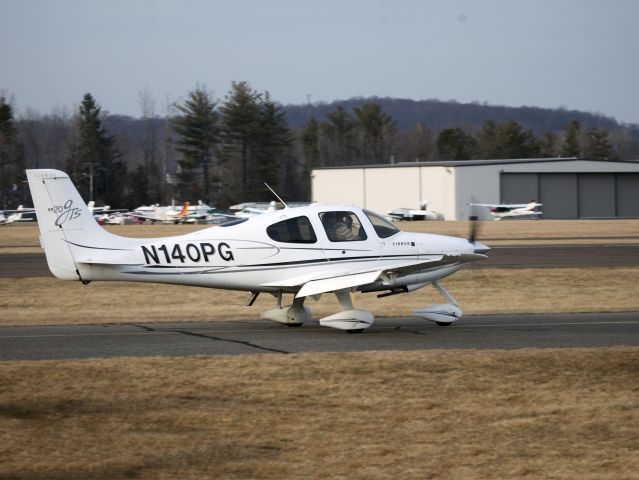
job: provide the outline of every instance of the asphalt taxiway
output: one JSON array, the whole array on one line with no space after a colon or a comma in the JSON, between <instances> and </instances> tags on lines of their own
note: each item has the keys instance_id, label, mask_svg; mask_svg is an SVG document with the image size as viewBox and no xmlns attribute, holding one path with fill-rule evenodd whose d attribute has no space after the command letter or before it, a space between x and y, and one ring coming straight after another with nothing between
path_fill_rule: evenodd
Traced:
<instances>
[{"instance_id":1,"label":"asphalt taxiway","mask_svg":"<svg viewBox=\"0 0 639 480\"><path fill-rule=\"evenodd\" d=\"M467 316L453 326L440 327L416 318L379 318L373 327L361 334L349 334L310 322L301 327L292 328L265 321L235 321L206 323L140 324L65 326L0 327L0 360L84 359L89 358L210 355L232 354L287 354L305 352L409 351L431 349L499 349L639 346L639 312L629 313L617 313Z\"/></svg>"}]
</instances>

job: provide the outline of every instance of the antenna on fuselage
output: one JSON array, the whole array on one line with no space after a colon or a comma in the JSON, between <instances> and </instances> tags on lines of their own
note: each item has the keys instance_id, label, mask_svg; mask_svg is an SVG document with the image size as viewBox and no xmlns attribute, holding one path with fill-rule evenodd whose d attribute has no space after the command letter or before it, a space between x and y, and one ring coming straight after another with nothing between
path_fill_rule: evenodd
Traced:
<instances>
[{"instance_id":1,"label":"antenna on fuselage","mask_svg":"<svg viewBox=\"0 0 639 480\"><path fill-rule=\"evenodd\" d=\"M264 183L265 185L274 195L284 206L285 208L289 208L288 206L274 190L265 182Z\"/></svg>"}]
</instances>

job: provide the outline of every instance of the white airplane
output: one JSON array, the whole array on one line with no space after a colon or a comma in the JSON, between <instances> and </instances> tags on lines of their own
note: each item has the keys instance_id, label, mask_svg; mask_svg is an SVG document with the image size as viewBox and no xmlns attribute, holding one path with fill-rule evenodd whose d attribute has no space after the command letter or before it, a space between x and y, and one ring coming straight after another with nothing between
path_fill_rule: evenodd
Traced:
<instances>
[{"instance_id":1,"label":"white airplane","mask_svg":"<svg viewBox=\"0 0 639 480\"><path fill-rule=\"evenodd\" d=\"M432 210L428 210L428 202L424 201L419 202L419 208L415 209L405 208L399 208L392 211L388 212L388 216L395 220L444 220L443 215Z\"/></svg>"},{"instance_id":2,"label":"white airplane","mask_svg":"<svg viewBox=\"0 0 639 480\"><path fill-rule=\"evenodd\" d=\"M182 223L187 220L188 214L189 202L184 202L181 208L173 206L167 207L156 205L138 207L125 215L138 218L145 220L149 220L153 222L172 223Z\"/></svg>"},{"instance_id":3,"label":"white airplane","mask_svg":"<svg viewBox=\"0 0 639 480\"><path fill-rule=\"evenodd\" d=\"M539 218L542 214L542 212L536 209L544 204L533 201L527 204L486 204L470 203L469 206L487 207L494 220L501 220L505 218L518 217L534 217Z\"/></svg>"},{"instance_id":4,"label":"white airplane","mask_svg":"<svg viewBox=\"0 0 639 480\"><path fill-rule=\"evenodd\" d=\"M413 291L432 284L448 302L414 310L413 315L433 321L440 325L449 325L461 318L462 312L458 304L437 281L457 271L466 263L483 259L489 247L474 239L474 233L467 239L444 236L403 232L379 215L359 208L347 206L312 205L281 210L231 222L180 236L149 239L116 236L106 231L96 223L67 174L57 170L44 169L26 171L49 268L57 278L85 282L104 280L154 282L246 291L251 292L250 306L261 292L271 293L277 300L277 307L262 313L262 318L297 327L312 318L310 309L303 305L307 296L317 298L324 293L335 293L342 311L318 320L321 325L351 332L362 332L375 322L372 313L353 307L351 295L353 291L380 292L384 296ZM282 305L283 294L293 294L292 304Z\"/></svg>"},{"instance_id":5,"label":"white airplane","mask_svg":"<svg viewBox=\"0 0 639 480\"><path fill-rule=\"evenodd\" d=\"M0 210L0 225L9 225L16 222L24 221L21 215L26 214L33 213L36 211L32 208L24 208L21 204L17 210Z\"/></svg>"},{"instance_id":6,"label":"white airplane","mask_svg":"<svg viewBox=\"0 0 639 480\"><path fill-rule=\"evenodd\" d=\"M174 205L170 206L161 206L157 205L143 206L139 207L132 211L124 215L154 222L171 223L194 223L198 220L206 220L215 215L210 213L214 208L198 200L198 205L192 205L187 201L180 207Z\"/></svg>"},{"instance_id":7,"label":"white airplane","mask_svg":"<svg viewBox=\"0 0 639 480\"><path fill-rule=\"evenodd\" d=\"M268 203L262 202L257 202L247 203L235 205L230 207L230 210L239 210L234 213L234 217L241 218L247 218L251 217L255 215L259 215L278 210L285 207L282 205L278 205L276 201L272 201Z\"/></svg>"},{"instance_id":8,"label":"white airplane","mask_svg":"<svg viewBox=\"0 0 639 480\"><path fill-rule=\"evenodd\" d=\"M104 213L112 211L111 210L109 205L107 205L100 207L96 207L95 205L95 201L92 200L87 203L87 207L91 213L96 214L100 214Z\"/></svg>"}]
</instances>

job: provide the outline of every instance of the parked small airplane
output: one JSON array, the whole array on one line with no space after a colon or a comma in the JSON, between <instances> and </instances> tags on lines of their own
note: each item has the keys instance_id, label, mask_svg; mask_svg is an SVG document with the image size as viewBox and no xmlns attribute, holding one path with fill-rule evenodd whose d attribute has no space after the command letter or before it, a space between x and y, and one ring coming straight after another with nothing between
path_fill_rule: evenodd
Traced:
<instances>
[{"instance_id":1,"label":"parked small airplane","mask_svg":"<svg viewBox=\"0 0 639 480\"><path fill-rule=\"evenodd\" d=\"M484 254L489 248L475 239L474 230L468 239L436 235L403 232L379 215L356 207L314 204L302 207L290 207L178 236L150 239L121 237L109 233L96 223L67 174L56 170L26 170L49 268L57 278L85 282L101 280L136 281L209 287L252 292L250 306L261 292L271 293L277 300L276 308L262 312L262 318L292 326L298 326L311 319L311 310L303 304L307 296L317 298L324 293L335 293L342 311L318 320L321 325L352 332L360 332L374 324L372 313L353 307L351 292L380 292L384 296L413 291L432 284L448 302L414 310L413 315L433 321L440 325L449 325L462 317L460 306L437 281L460 269L466 263L486 258ZM293 294L292 304L282 305L283 294Z\"/></svg>"},{"instance_id":2,"label":"parked small airplane","mask_svg":"<svg viewBox=\"0 0 639 480\"><path fill-rule=\"evenodd\" d=\"M0 225L9 225L16 222L24 221L25 219L22 218L23 214L33 213L36 211L32 208L24 208L21 204L17 210L0 210ZM33 220L32 218L28 220Z\"/></svg>"},{"instance_id":3,"label":"parked small airplane","mask_svg":"<svg viewBox=\"0 0 639 480\"><path fill-rule=\"evenodd\" d=\"M166 207L157 205L145 206L139 207L132 211L127 213L127 216L139 218L145 220L149 220L154 223L156 222L169 223L180 223L186 220L189 206L189 202L184 202L181 208L173 206Z\"/></svg>"},{"instance_id":4,"label":"parked small airplane","mask_svg":"<svg viewBox=\"0 0 639 480\"><path fill-rule=\"evenodd\" d=\"M388 216L395 220L444 220L443 215L432 210L428 210L428 202L423 201L419 203L419 208L415 209L405 208L398 208L388 213Z\"/></svg>"},{"instance_id":5,"label":"parked small airplane","mask_svg":"<svg viewBox=\"0 0 639 480\"><path fill-rule=\"evenodd\" d=\"M207 205L199 200L197 205L192 205L188 202L184 202L181 208L177 206L161 206L157 205L145 206L141 206L130 212L126 213L127 216L134 217L144 220L149 220L153 222L172 223L193 223L199 220L205 220L210 217L213 207Z\"/></svg>"},{"instance_id":6,"label":"parked small airplane","mask_svg":"<svg viewBox=\"0 0 639 480\"><path fill-rule=\"evenodd\" d=\"M542 214L542 212L536 209L544 204L533 201L527 204L485 204L471 203L468 205L480 207L487 207L494 220L500 220L513 217L534 217L539 218Z\"/></svg>"},{"instance_id":7,"label":"parked small airplane","mask_svg":"<svg viewBox=\"0 0 639 480\"><path fill-rule=\"evenodd\" d=\"M247 218L278 210L284 208L284 206L274 201L269 202L249 202L231 206L229 210L235 211L234 216L238 218Z\"/></svg>"}]
</instances>

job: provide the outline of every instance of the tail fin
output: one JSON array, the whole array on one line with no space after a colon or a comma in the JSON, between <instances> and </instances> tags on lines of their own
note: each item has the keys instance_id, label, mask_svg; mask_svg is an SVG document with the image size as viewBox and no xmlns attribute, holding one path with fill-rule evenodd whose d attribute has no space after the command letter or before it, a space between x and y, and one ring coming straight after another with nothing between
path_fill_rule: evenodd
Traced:
<instances>
[{"instance_id":1,"label":"tail fin","mask_svg":"<svg viewBox=\"0 0 639 480\"><path fill-rule=\"evenodd\" d=\"M179 214L179 217L183 217L187 216L188 213L189 203L187 200L183 205L181 210Z\"/></svg>"},{"instance_id":2,"label":"tail fin","mask_svg":"<svg viewBox=\"0 0 639 480\"><path fill-rule=\"evenodd\" d=\"M45 251L49 268L56 277L66 280L82 280L72 252L72 245L81 245L96 238L104 238L113 236L99 226L67 174L57 170L45 169L26 170L28 182L32 197L40 231L40 242Z\"/></svg>"},{"instance_id":3,"label":"tail fin","mask_svg":"<svg viewBox=\"0 0 639 480\"><path fill-rule=\"evenodd\" d=\"M22 219L22 214L20 211L24 209L23 206L24 205L19 205L17 210L18 210L12 220L15 222L21 221Z\"/></svg>"}]
</instances>

